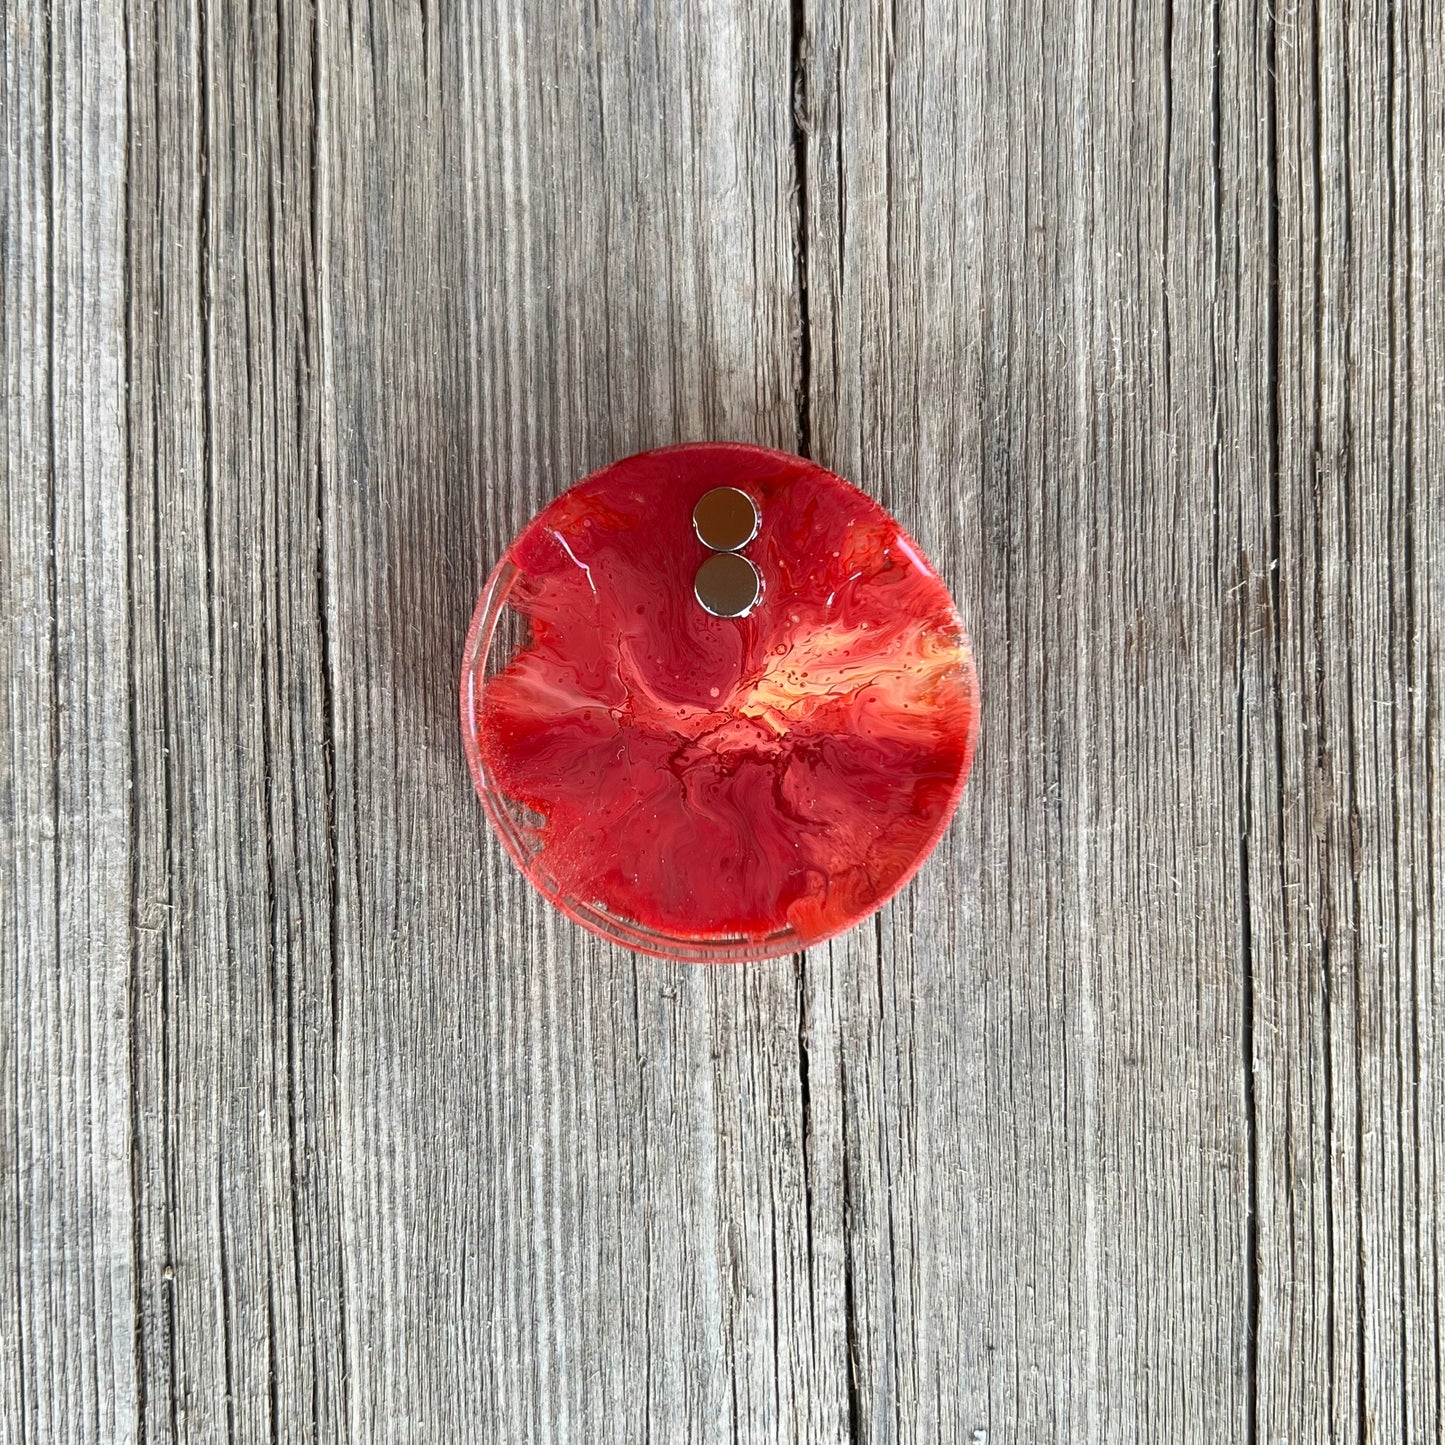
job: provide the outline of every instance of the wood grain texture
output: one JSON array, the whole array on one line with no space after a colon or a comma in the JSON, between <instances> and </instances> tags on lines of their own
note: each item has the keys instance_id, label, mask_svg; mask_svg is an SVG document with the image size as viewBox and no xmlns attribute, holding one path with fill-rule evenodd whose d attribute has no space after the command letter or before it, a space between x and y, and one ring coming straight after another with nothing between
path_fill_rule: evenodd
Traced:
<instances>
[{"instance_id":1,"label":"wood grain texture","mask_svg":"<svg viewBox=\"0 0 1445 1445\"><path fill-rule=\"evenodd\" d=\"M78 3L1 15L3 170L5 884L0 947L0 1439L22 1441L1423 1441L1441 1439L1445 945L1438 746L1445 605L1445 114L1441 7L898 5L685 0L676 5L286 6ZM514 530L576 476L629 450L707 436L805 449L888 504L941 566L975 635L984 699L982 750L956 826L914 884L865 928L791 961L704 970L610 949L542 906L488 835L461 761L453 683L475 590Z\"/></svg>"}]
</instances>

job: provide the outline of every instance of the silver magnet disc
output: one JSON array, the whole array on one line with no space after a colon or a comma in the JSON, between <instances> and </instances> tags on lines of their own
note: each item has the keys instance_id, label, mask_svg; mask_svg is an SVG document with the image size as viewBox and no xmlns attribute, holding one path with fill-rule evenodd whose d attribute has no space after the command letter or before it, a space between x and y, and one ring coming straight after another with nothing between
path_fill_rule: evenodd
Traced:
<instances>
[{"instance_id":1,"label":"silver magnet disc","mask_svg":"<svg viewBox=\"0 0 1445 1445\"><path fill-rule=\"evenodd\" d=\"M695 580L695 594L702 607L714 616L725 618L738 618L746 615L756 604L761 590L761 578L753 564L737 553L723 551L709 557L698 570Z\"/></svg>"},{"instance_id":2,"label":"silver magnet disc","mask_svg":"<svg viewBox=\"0 0 1445 1445\"><path fill-rule=\"evenodd\" d=\"M697 503L693 513L693 523L697 536L704 545L718 551L736 551L751 542L757 534L760 523L759 511L752 498L738 488L723 486L708 491Z\"/></svg>"}]
</instances>

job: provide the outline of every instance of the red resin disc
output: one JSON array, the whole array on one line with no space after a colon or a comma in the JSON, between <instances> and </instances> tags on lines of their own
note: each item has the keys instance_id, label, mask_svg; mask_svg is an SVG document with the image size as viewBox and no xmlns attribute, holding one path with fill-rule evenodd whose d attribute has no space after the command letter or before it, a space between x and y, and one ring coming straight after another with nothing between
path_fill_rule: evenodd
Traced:
<instances>
[{"instance_id":1,"label":"red resin disc","mask_svg":"<svg viewBox=\"0 0 1445 1445\"><path fill-rule=\"evenodd\" d=\"M849 483L803 458L747 445L694 444L640 454L607 467L566 491L528 523L492 573L473 619L462 677L462 725L473 774L493 824L527 877L570 916L609 939L662 956L710 960L760 959L811 945L862 920L902 886L938 842L955 808L972 760L979 703L970 647L946 588L895 519ZM695 600L693 579L709 553L692 530L692 509L706 491L725 484L747 492L761 509L761 529L743 551L762 576L762 595L752 612L738 620L713 617Z\"/></svg>"}]
</instances>

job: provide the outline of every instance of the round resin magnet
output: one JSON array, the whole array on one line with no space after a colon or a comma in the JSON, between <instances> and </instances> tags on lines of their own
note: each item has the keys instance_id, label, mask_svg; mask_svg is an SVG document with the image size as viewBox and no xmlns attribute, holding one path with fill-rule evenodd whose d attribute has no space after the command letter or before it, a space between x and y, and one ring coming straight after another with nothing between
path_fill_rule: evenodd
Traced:
<instances>
[{"instance_id":1,"label":"round resin magnet","mask_svg":"<svg viewBox=\"0 0 1445 1445\"><path fill-rule=\"evenodd\" d=\"M530 882L573 919L612 941L660 956L701 961L751 961L807 948L865 919L907 882L945 832L972 764L979 701L969 641L945 586L897 521L847 481L800 457L739 444L691 444L630 456L582 480L542 510L519 534L488 578L471 625L461 675L462 730L476 786L497 833Z\"/></svg>"}]
</instances>

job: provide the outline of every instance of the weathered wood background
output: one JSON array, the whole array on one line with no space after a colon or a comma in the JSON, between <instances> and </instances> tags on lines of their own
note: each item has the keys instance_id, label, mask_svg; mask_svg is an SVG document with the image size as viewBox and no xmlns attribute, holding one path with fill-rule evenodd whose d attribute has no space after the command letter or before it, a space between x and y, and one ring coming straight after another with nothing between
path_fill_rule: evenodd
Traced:
<instances>
[{"instance_id":1,"label":"weathered wood background","mask_svg":"<svg viewBox=\"0 0 1445 1445\"><path fill-rule=\"evenodd\" d=\"M18 0L3 9L4 904L0 962L0 1437L7 1441L1439 1442L1445 1245L1445 805L1439 770L1445 595L1445 5L1383 4L865 2L702 0L436 5ZM941 564L975 636L984 698L982 752L957 825L931 864L877 924L790 962L706 970L610 950L541 906L488 835L461 759L453 679L478 583L518 524L579 474L629 450L704 436L804 449L889 504Z\"/></svg>"}]
</instances>

